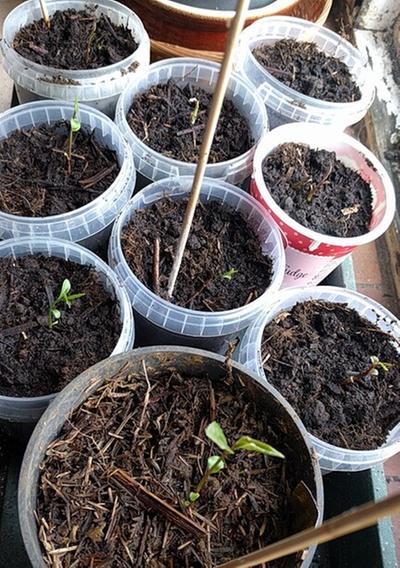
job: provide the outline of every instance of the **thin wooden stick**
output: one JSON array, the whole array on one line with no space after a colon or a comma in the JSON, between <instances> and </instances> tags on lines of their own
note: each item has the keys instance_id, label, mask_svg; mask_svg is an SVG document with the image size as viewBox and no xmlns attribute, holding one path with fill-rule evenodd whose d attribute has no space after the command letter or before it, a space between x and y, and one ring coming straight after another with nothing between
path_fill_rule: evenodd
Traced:
<instances>
[{"instance_id":1,"label":"thin wooden stick","mask_svg":"<svg viewBox=\"0 0 400 568\"><path fill-rule=\"evenodd\" d=\"M217 568L244 568L256 566L288 555L303 550L311 545L324 543L370 526L374 524L382 517L388 516L392 515L400 510L400 493L388 497L378 502L371 502L337 516L327 521L317 528L307 529L257 551L225 563L218 565Z\"/></svg>"},{"instance_id":2,"label":"thin wooden stick","mask_svg":"<svg viewBox=\"0 0 400 568\"><path fill-rule=\"evenodd\" d=\"M39 0L42 13L44 19L46 24L49 28L51 27L49 15L47 7L45 0Z\"/></svg>"},{"instance_id":3,"label":"thin wooden stick","mask_svg":"<svg viewBox=\"0 0 400 568\"><path fill-rule=\"evenodd\" d=\"M116 469L111 473L110 478L115 480L141 502L145 506L163 515L173 524L185 530L197 538L202 538L207 537L207 530L203 527L176 509L156 495L151 492L130 476L123 470Z\"/></svg>"},{"instance_id":4,"label":"thin wooden stick","mask_svg":"<svg viewBox=\"0 0 400 568\"><path fill-rule=\"evenodd\" d=\"M181 233L176 252L175 257L168 284L168 296L171 300L181 264L199 196L210 151L223 102L232 69L234 52L238 37L243 27L250 0L238 0L235 17L232 20L223 61L216 85L212 101L208 120L202 144L200 150L199 157L192 188L185 214Z\"/></svg>"}]
</instances>

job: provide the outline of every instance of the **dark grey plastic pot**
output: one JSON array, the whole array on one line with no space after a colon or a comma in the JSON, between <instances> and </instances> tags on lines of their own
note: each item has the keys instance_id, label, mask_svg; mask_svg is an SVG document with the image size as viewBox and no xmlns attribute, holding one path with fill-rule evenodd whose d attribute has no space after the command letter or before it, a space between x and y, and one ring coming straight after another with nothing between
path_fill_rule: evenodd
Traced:
<instances>
[{"instance_id":1,"label":"dark grey plastic pot","mask_svg":"<svg viewBox=\"0 0 400 568\"><path fill-rule=\"evenodd\" d=\"M50 405L38 423L29 443L23 460L19 482L18 499L20 527L26 550L33 568L47 568L42 556L34 513L36 505L39 468L49 445L57 436L70 413L99 388L107 378L111 377L123 367L127 373L141 373L143 359L149 375L175 370L182 374L201 377L206 375L213 381L226 375L223 357L203 350L172 347L148 347L112 357L92 367L80 375L65 388ZM282 432L286 441L284 449L285 455L313 495L315 504L300 511L296 506L293 510L296 526L292 530L299 530L308 526L321 523L323 515L323 494L321 473L314 453L309 443L305 429L297 415L279 393L270 385L261 383L256 375L237 363L233 363L233 374L235 378L239 377L258 405L268 417L268 422L277 430ZM311 548L301 564L301 568L305 568L310 565L315 549Z\"/></svg>"}]
</instances>

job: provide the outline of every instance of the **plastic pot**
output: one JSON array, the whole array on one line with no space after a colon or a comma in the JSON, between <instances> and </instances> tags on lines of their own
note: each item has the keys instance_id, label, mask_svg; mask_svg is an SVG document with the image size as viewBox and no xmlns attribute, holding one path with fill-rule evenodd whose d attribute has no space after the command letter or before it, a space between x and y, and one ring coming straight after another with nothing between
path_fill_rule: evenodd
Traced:
<instances>
[{"instance_id":1,"label":"plastic pot","mask_svg":"<svg viewBox=\"0 0 400 568\"><path fill-rule=\"evenodd\" d=\"M254 160L254 170L251 185L251 192L266 208L280 228L284 239L286 256L286 267L283 288L294 286L318 284L344 260L346 256L359 246L376 240L387 230L393 220L395 209L395 194L392 182L384 167L368 149L352 137L328 127L315 124L293 123L276 128L264 137L257 148ZM278 206L265 183L262 172L262 164L267 155L271 154L282 143L296 143L305 144L313 148L334 151L339 159L347 166L357 171L363 179L369 183L371 187L373 213L368 233L359 236L345 238L325 235L303 226L291 218Z\"/></svg>"},{"instance_id":2,"label":"plastic pot","mask_svg":"<svg viewBox=\"0 0 400 568\"><path fill-rule=\"evenodd\" d=\"M122 327L120 336L112 354L122 353L132 348L135 336L133 315L129 300L126 293L113 272L103 261L90 251L76 244L67 241L38 237L29 239L30 238L11 239L0 243L0 257L12 257L16 258L29 255L40 254L57 257L84 265L91 266L100 274L106 288L114 295L119 307ZM12 433L18 436L30 431L56 394L51 394L46 396L32 397L10 397L0 395L0 422Z\"/></svg>"},{"instance_id":3,"label":"plastic pot","mask_svg":"<svg viewBox=\"0 0 400 568\"><path fill-rule=\"evenodd\" d=\"M165 84L171 78L184 84L191 84L204 89L209 92L213 92L221 65L206 60L191 58L173 58L155 63L138 75L134 83L129 84L122 94L118 102L116 113L116 122L132 149L134 157L136 170L142 177L140 184L142 188L152 181L157 181L165 178L186 175L194 175L196 164L181 161L167 157L155 151L145 144L131 129L127 120L127 115L135 97L157 84ZM240 184L251 175L252 162L256 144L268 129L268 120L262 100L254 94L254 89L248 82L237 74L233 73L229 82L227 90L227 97L231 99L240 113L246 118L254 141L253 147L243 154L228 161L207 165L205 175L212 178L216 178L236 184Z\"/></svg>"},{"instance_id":4,"label":"plastic pot","mask_svg":"<svg viewBox=\"0 0 400 568\"><path fill-rule=\"evenodd\" d=\"M42 18L40 6L36 0L29 0L14 8L4 21L3 30L2 49L4 57L4 68L15 84L19 102L23 103L41 99L52 99L74 101L76 96L80 102L96 108L113 118L118 98L125 86L134 79L137 72L148 66L150 59L150 41L141 21L135 13L125 6L113 0L100 0L96 2L96 15L106 14L114 24L123 25L130 29L138 47L136 51L122 61L99 69L89 70L67 70L44 66L33 62L18 54L13 48L14 36L20 28ZM67 9L84 10L88 3L84 0L47 0L46 3L50 17L57 9L62 11Z\"/></svg>"},{"instance_id":5,"label":"plastic pot","mask_svg":"<svg viewBox=\"0 0 400 568\"><path fill-rule=\"evenodd\" d=\"M125 207L115 223L109 245L109 262L126 288L134 309L135 316L137 345L185 345L204 348L214 351L225 350L230 339L247 326L256 316L272 293L279 289L283 278L284 264L284 253L279 231L263 207L254 199L243 191L227 183L205 178L201 189L200 200L204 203L208 201L218 201L241 213L254 229L262 244L263 253L270 255L273 261L273 275L271 284L260 297L244 306L231 310L215 312L204 312L181 307L162 299L142 284L129 267L123 253L121 245L121 232L136 210L148 207L167 196L175 200L187 195L191 190L193 178L186 176L177 179L169 179L154 183L138 193Z\"/></svg>"},{"instance_id":6,"label":"plastic pot","mask_svg":"<svg viewBox=\"0 0 400 568\"><path fill-rule=\"evenodd\" d=\"M329 302L345 303L351 308L386 332L390 333L395 339L400 340L400 323L392 313L373 300L359 293L335 286L321 286L306 288L295 288L283 291L271 302L265 305L264 309L255 322L249 327L241 341L237 358L244 366L257 373L266 383L267 381L262 365L261 346L264 329L280 312L289 310L297 303L309 300L321 300ZM374 450L351 450L332 445L310 434L311 441L317 453L322 470L327 472L334 471L352 472L368 469L385 461L400 451L400 423L388 434L386 444Z\"/></svg>"},{"instance_id":7,"label":"plastic pot","mask_svg":"<svg viewBox=\"0 0 400 568\"><path fill-rule=\"evenodd\" d=\"M52 239L59 238L76 242L97 252L106 248L114 219L132 195L136 180L136 175L130 150L115 124L103 114L85 105L80 105L80 120L82 127L86 127L91 131L95 130L96 138L109 148L116 152L120 172L110 187L93 201L78 209L58 215L43 217L25 217L10 214L0 211L0 237L4 239L20 237L28 237L45 236ZM26 129L46 123L53 124L62 120L69 121L73 113L74 104L65 102L41 101L19 106L5 112L0 117L0 138L7 138L14 130Z\"/></svg>"},{"instance_id":8,"label":"plastic pot","mask_svg":"<svg viewBox=\"0 0 400 568\"><path fill-rule=\"evenodd\" d=\"M237 51L236 69L250 81L252 82L267 107L271 129L289 122L310 122L334 126L339 131L359 121L364 117L373 101L375 94L374 80L371 72L360 52L341 36L321 26L299 18L284 16L273 16L261 19L244 30L241 34ZM337 57L347 65L361 92L361 98L353 102L335 103L321 100L302 94L278 80L259 63L252 53L253 49L262 44L272 44L283 39L291 39L315 43L319 49L328 55Z\"/></svg>"},{"instance_id":9,"label":"plastic pot","mask_svg":"<svg viewBox=\"0 0 400 568\"><path fill-rule=\"evenodd\" d=\"M39 468L49 445L58 435L65 421L71 413L75 409L99 388L104 382L123 368L132 375L142 372L144 360L149 375L175 371L192 376L202 377L207 376L212 382L226 375L223 357L199 350L180 347L156 347L135 350L129 353L108 359L87 370L66 387L48 409L39 422L28 445L22 465L19 483L19 517L23 540L31 563L34 568L45 568L37 533L35 514ZM233 363L233 374L240 379L268 417L268 422L278 431L283 432L287 443L285 454L314 496L317 506L316 525L321 523L323 511L323 496L320 470L311 450L304 428L294 411L272 386L260 384L256 375L248 371L240 365ZM301 564L301 568L309 567L315 549L311 547Z\"/></svg>"}]
</instances>

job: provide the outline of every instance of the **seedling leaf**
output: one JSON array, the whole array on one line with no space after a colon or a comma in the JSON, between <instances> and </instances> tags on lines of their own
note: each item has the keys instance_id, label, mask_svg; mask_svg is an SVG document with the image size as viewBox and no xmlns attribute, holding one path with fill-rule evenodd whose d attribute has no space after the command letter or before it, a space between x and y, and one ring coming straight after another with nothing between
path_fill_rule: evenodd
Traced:
<instances>
[{"instance_id":1,"label":"seedling leaf","mask_svg":"<svg viewBox=\"0 0 400 568\"><path fill-rule=\"evenodd\" d=\"M230 269L222 274L222 278L229 280L229 281L232 280L233 276L238 272L238 270L234 268L230 268Z\"/></svg>"},{"instance_id":2,"label":"seedling leaf","mask_svg":"<svg viewBox=\"0 0 400 568\"><path fill-rule=\"evenodd\" d=\"M286 458L283 454L268 444L261 441L248 436L241 436L235 443L233 447L234 450L246 450L251 452L255 452L279 458Z\"/></svg>"},{"instance_id":3,"label":"seedling leaf","mask_svg":"<svg viewBox=\"0 0 400 568\"><path fill-rule=\"evenodd\" d=\"M200 494L196 492L190 492L189 497L190 502L192 503L196 501L200 496Z\"/></svg>"},{"instance_id":4,"label":"seedling leaf","mask_svg":"<svg viewBox=\"0 0 400 568\"><path fill-rule=\"evenodd\" d=\"M80 130L81 126L78 116L79 114L79 104L78 99L79 98L75 97L74 110L74 112L70 120L71 131L74 133L78 132Z\"/></svg>"},{"instance_id":5,"label":"seedling leaf","mask_svg":"<svg viewBox=\"0 0 400 568\"><path fill-rule=\"evenodd\" d=\"M67 295L71 289L71 284L69 280L67 279L65 279L62 284L61 290L59 294L58 299L61 299L67 296Z\"/></svg>"},{"instance_id":6,"label":"seedling leaf","mask_svg":"<svg viewBox=\"0 0 400 568\"><path fill-rule=\"evenodd\" d=\"M225 463L221 457L217 455L213 455L208 458L207 465L208 469L212 475L213 474L217 473L220 471L225 467Z\"/></svg>"},{"instance_id":7,"label":"seedling leaf","mask_svg":"<svg viewBox=\"0 0 400 568\"><path fill-rule=\"evenodd\" d=\"M61 318L61 314L60 310L56 309L57 308L52 308L51 312L53 317L53 318L57 320Z\"/></svg>"},{"instance_id":8,"label":"seedling leaf","mask_svg":"<svg viewBox=\"0 0 400 568\"><path fill-rule=\"evenodd\" d=\"M194 104L194 108L191 113L190 118L191 125L194 126L197 120L200 108L200 102L197 98L193 97L189 99L189 103Z\"/></svg>"},{"instance_id":9,"label":"seedling leaf","mask_svg":"<svg viewBox=\"0 0 400 568\"><path fill-rule=\"evenodd\" d=\"M230 448L224 433L221 427L218 422L214 421L207 426L205 430L206 436L222 450L224 451L228 451L228 453L233 453Z\"/></svg>"}]
</instances>

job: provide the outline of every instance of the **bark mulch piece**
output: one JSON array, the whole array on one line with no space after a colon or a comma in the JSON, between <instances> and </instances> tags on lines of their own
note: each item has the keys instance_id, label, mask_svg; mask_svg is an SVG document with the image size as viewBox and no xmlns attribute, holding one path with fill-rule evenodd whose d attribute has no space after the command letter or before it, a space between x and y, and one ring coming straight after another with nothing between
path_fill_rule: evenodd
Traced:
<instances>
[{"instance_id":1,"label":"bark mulch piece","mask_svg":"<svg viewBox=\"0 0 400 568\"><path fill-rule=\"evenodd\" d=\"M167 157L190 163L197 162L201 145L207 122L209 108L211 103L212 94L199 87L188 84L178 83L171 79L165 84L155 85L143 93L136 96L127 116L128 123L134 133L149 147ZM248 151L254 143L247 121L236 108L231 100L226 98L223 104L209 158L209 163L221 162L235 158Z\"/></svg>"},{"instance_id":2,"label":"bark mulch piece","mask_svg":"<svg viewBox=\"0 0 400 568\"><path fill-rule=\"evenodd\" d=\"M261 295L271 283L273 271L272 259L267 255L263 255L259 239L240 213L234 211L213 201L204 204L200 202L196 210L192 227L172 301L178 305L192 309L211 311L230 310L244 305ZM180 236L187 199L173 200L166 198L154 203L151 207L136 211L131 219L123 229L121 238L123 251L128 264L133 272L140 281L158 295L167 299L168 281L178 240ZM159 255L158 270L153 259Z\"/></svg>"},{"instance_id":3,"label":"bark mulch piece","mask_svg":"<svg viewBox=\"0 0 400 568\"><path fill-rule=\"evenodd\" d=\"M109 188L116 178L120 170L115 152L103 146L96 138L96 132L83 128L74 135L70 175L66 154L70 129L68 122L60 122L52 125L45 124L26 130L13 131L7 138L0 140L0 208L3 212L15 215L33 217L43 217L65 213L79 208L91 202Z\"/></svg>"},{"instance_id":4,"label":"bark mulch piece","mask_svg":"<svg viewBox=\"0 0 400 568\"><path fill-rule=\"evenodd\" d=\"M117 343L122 328L116 302L105 289L98 274L92 268L58 258L36 255L17 258L0 258L0 395L23 397L41 396L58 392L69 382L88 367L110 355ZM84 293L83 297L72 302L69 309L64 303L57 306L61 313L61 317L56 325L50 329L48 319L49 306L58 296L65 278L71 281L71 294Z\"/></svg>"},{"instance_id":5,"label":"bark mulch piece","mask_svg":"<svg viewBox=\"0 0 400 568\"><path fill-rule=\"evenodd\" d=\"M302 94L321 100L340 103L358 101L361 97L361 92L353 78L347 65L336 57L329 56L319 49L315 43L298 41L291 39L282 39L271 45L261 45L254 49L252 53L259 63L280 82Z\"/></svg>"},{"instance_id":6,"label":"bark mulch piece","mask_svg":"<svg viewBox=\"0 0 400 568\"><path fill-rule=\"evenodd\" d=\"M22 56L38 64L59 69L75 70L96 69L108 66L121 61L135 52L138 46L134 39L130 30L122 25L115 25L106 14L96 17L94 8L89 7L84 10L69 9L64 11L56 11L50 18L51 25L49 29L43 18L21 28L14 37L13 48Z\"/></svg>"},{"instance_id":7,"label":"bark mulch piece","mask_svg":"<svg viewBox=\"0 0 400 568\"><path fill-rule=\"evenodd\" d=\"M355 171L336 158L335 152L313 149L304 144L286 143L280 145L266 157L262 165L263 176L267 188L278 205L293 219L303 226L322 234L338 237L354 237L368 233L372 214L372 197L370 185Z\"/></svg>"},{"instance_id":8,"label":"bark mulch piece","mask_svg":"<svg viewBox=\"0 0 400 568\"><path fill-rule=\"evenodd\" d=\"M340 447L361 450L375 449L384 443L388 433L400 420L400 355L394 339L344 304L312 300L297 304L290 311L279 314L264 330L262 346L262 358L267 380L273 384L296 410L309 432L324 441ZM380 369L378 376L360 376L368 370L371 364L371 357L378 357L380 361L394 365L387 371Z\"/></svg>"},{"instance_id":9,"label":"bark mulch piece","mask_svg":"<svg viewBox=\"0 0 400 568\"><path fill-rule=\"evenodd\" d=\"M268 417L255 404L238 379L232 385L226 380L211 381L206 377L182 376L176 372L147 374L144 362L144 374L130 373L123 368L109 379L72 414L60 433L50 445L41 466L36 510L44 556L51 567L57 567L58 558L50 551L67 548L62 557L62 568L86 568L90 566L146 566L153 568L178 566L195 568L210 567L225 560L241 555L284 537L291 531L290 497L302 476L289 451L287 436L274 430L267 422ZM226 468L209 479L198 501L188 508L183 504L205 471L208 457L219 452L218 448L209 442L203 432L212 420L218 420L231 444L241 435L250 435L271 444L287 456L284 460L240 451L227 460ZM293 558L271 563L271 567L298 565ZM154 495L178 513L166 516L165 507L155 503ZM149 491L151 506L142 505L149 498ZM122 483L128 477L132 481Z\"/></svg>"}]
</instances>

